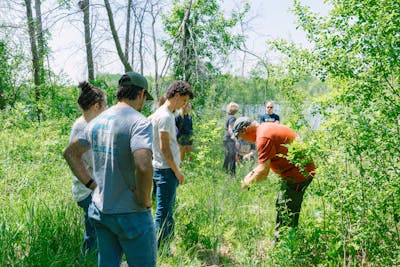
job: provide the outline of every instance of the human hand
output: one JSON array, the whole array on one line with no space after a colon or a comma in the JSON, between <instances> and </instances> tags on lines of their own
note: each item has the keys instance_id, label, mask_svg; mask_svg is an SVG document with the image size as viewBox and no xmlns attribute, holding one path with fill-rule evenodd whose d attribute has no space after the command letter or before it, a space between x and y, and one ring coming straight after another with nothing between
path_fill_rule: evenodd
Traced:
<instances>
[{"instance_id":1,"label":"human hand","mask_svg":"<svg viewBox=\"0 0 400 267\"><path fill-rule=\"evenodd\" d=\"M250 184L248 183L244 180L241 182L241 189L244 190L249 190L250 188Z\"/></svg>"},{"instance_id":2,"label":"human hand","mask_svg":"<svg viewBox=\"0 0 400 267\"><path fill-rule=\"evenodd\" d=\"M179 185L182 185L184 182L185 178L181 171L179 169L175 174L176 177L179 182Z\"/></svg>"},{"instance_id":3,"label":"human hand","mask_svg":"<svg viewBox=\"0 0 400 267\"><path fill-rule=\"evenodd\" d=\"M93 192L97 186L97 183L95 181L90 185L89 190L90 188Z\"/></svg>"},{"instance_id":4,"label":"human hand","mask_svg":"<svg viewBox=\"0 0 400 267\"><path fill-rule=\"evenodd\" d=\"M149 209L150 209L152 205L152 201L150 197L146 197L144 193L139 190L138 191L135 187L131 186L131 190L134 194L134 198L136 203L144 208Z\"/></svg>"},{"instance_id":5,"label":"human hand","mask_svg":"<svg viewBox=\"0 0 400 267\"><path fill-rule=\"evenodd\" d=\"M241 188L244 190L249 190L250 188L251 183L253 183L254 182L253 177L253 176L255 173L254 169L253 171L252 171L248 174L246 176L243 180L241 184Z\"/></svg>"}]
</instances>

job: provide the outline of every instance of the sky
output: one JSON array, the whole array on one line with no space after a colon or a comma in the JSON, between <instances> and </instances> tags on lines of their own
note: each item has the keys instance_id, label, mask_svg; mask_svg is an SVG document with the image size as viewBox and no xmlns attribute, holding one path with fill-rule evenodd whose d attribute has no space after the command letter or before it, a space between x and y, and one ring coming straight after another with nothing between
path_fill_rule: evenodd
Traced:
<instances>
[{"instance_id":1,"label":"sky","mask_svg":"<svg viewBox=\"0 0 400 267\"><path fill-rule=\"evenodd\" d=\"M299 44L303 47L310 47L310 44L307 40L305 32L299 29L296 29L296 17L292 14L290 10L293 6L293 0L253 0L250 8L248 17L252 18L250 22L250 29L245 33L249 36L246 45L247 49L253 52L260 57L266 55L268 56L268 60L273 61L275 55L268 51L267 50L266 42L269 40L278 39L282 39ZM318 13L323 16L327 15L329 11L329 6L324 4L324 0L299 0L304 4L310 6L312 12ZM244 74L249 73L254 65L257 61L256 57L248 56L246 57L247 62ZM224 2L225 7L228 11L244 1L237 0L225 1ZM236 73L241 73L241 65L239 61L241 62L243 55L237 55L236 53L237 63L232 66Z\"/></svg>"},{"instance_id":2,"label":"sky","mask_svg":"<svg viewBox=\"0 0 400 267\"><path fill-rule=\"evenodd\" d=\"M248 50L262 57L266 52L266 41L270 39L282 38L299 44L305 47L309 46L304 32L296 29L296 18L289 10L292 6L293 0L252 0L248 17L251 18L248 29L245 32L248 37L246 45ZM53 52L53 60L52 67L56 73L66 73L73 82L84 80L87 76L85 61L86 59L83 45L83 35L79 28L79 23L71 21L60 26L59 30L52 34L52 38L49 44ZM104 53L104 49L96 52L95 57L100 58L102 63L96 67L100 72L119 73L123 73L123 68L116 55L111 57L109 53ZM302 0L301 2L310 6L311 10L325 16L329 9L327 4L322 0ZM223 10L227 13L236 6L241 5L243 1L237 0L224 0L222 4ZM240 74L242 69L240 64L242 55L232 55L238 59L234 60L230 69L236 74ZM248 74L257 59L247 55L247 62L244 72ZM145 75L152 75L154 67L149 63L145 68ZM108 49L113 50L114 46Z\"/></svg>"}]
</instances>

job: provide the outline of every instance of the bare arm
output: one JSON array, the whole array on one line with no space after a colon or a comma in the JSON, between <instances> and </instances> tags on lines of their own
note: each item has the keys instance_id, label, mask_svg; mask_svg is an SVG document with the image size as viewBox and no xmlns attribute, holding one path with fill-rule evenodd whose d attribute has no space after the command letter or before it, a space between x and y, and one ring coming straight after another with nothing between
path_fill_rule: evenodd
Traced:
<instances>
[{"instance_id":1,"label":"bare arm","mask_svg":"<svg viewBox=\"0 0 400 267\"><path fill-rule=\"evenodd\" d=\"M73 173L82 183L86 185L92 178L89 173L88 173L82 158L82 155L89 150L89 148L79 143L77 139L74 139L66 148L63 153L63 155L67 162L70 168ZM97 186L95 182L94 182L89 186L92 190Z\"/></svg>"},{"instance_id":2,"label":"bare arm","mask_svg":"<svg viewBox=\"0 0 400 267\"><path fill-rule=\"evenodd\" d=\"M151 191L153 183L153 177L152 156L152 152L147 149L139 149L133 152L136 170L135 173L135 180L136 186L135 193L136 201L141 205L146 208L151 208Z\"/></svg>"},{"instance_id":3,"label":"bare arm","mask_svg":"<svg viewBox=\"0 0 400 267\"><path fill-rule=\"evenodd\" d=\"M183 184L184 180L184 176L176 165L173 159L173 156L170 147L170 137L168 132L162 132L164 131L160 132L159 131L160 147L162 152L165 159L170 167L174 173L179 182L179 184Z\"/></svg>"},{"instance_id":4,"label":"bare arm","mask_svg":"<svg viewBox=\"0 0 400 267\"><path fill-rule=\"evenodd\" d=\"M242 189L248 189L252 183L257 183L266 179L268 175L270 168L270 160L269 160L264 163L259 163L254 170L247 174L242 183L241 186Z\"/></svg>"},{"instance_id":5,"label":"bare arm","mask_svg":"<svg viewBox=\"0 0 400 267\"><path fill-rule=\"evenodd\" d=\"M229 124L228 127L228 132L230 136L230 138L236 142L237 142L237 139L233 133L233 125L235 124Z\"/></svg>"}]
</instances>

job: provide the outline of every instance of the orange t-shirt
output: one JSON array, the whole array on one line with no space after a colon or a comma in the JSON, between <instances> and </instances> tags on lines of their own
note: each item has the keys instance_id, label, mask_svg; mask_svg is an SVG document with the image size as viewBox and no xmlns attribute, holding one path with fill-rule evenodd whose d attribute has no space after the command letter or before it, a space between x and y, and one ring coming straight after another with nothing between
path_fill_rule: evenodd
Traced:
<instances>
[{"instance_id":1,"label":"orange t-shirt","mask_svg":"<svg viewBox=\"0 0 400 267\"><path fill-rule=\"evenodd\" d=\"M290 144L296 137L296 133L288 127L280 124L272 123L261 123L257 130L257 134L256 145L258 153L258 162L263 163L270 159L271 161L270 168L288 183L299 183L310 179L313 177L315 168L314 163L306 164L306 173L302 174L298 168L293 164L289 162L285 157L276 156L280 154L287 155L289 149L283 145Z\"/></svg>"}]
</instances>

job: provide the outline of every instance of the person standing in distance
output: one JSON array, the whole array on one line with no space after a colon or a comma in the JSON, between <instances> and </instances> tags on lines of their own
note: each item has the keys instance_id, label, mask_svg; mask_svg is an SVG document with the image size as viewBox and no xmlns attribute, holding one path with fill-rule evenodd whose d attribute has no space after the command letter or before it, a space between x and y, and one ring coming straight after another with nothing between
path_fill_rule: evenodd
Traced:
<instances>
[{"instance_id":1,"label":"person standing in distance","mask_svg":"<svg viewBox=\"0 0 400 267\"><path fill-rule=\"evenodd\" d=\"M280 117L272 111L274 111L274 102L272 101L268 101L265 107L266 113L260 117L260 122L271 122L280 123Z\"/></svg>"},{"instance_id":2,"label":"person standing in distance","mask_svg":"<svg viewBox=\"0 0 400 267\"><path fill-rule=\"evenodd\" d=\"M188 162L192 161L191 154L193 151L193 125L192 118L190 114L192 107L188 101L187 104L178 110L178 114L175 118L175 121L177 129L177 140L179 144L180 148L181 158L181 165L184 161L186 154Z\"/></svg>"},{"instance_id":3,"label":"person standing in distance","mask_svg":"<svg viewBox=\"0 0 400 267\"><path fill-rule=\"evenodd\" d=\"M152 125L141 112L146 100L153 100L148 91L148 84L146 78L135 72L128 72L119 79L117 93L118 103L105 111L90 122L83 132L68 145L64 152L64 156L75 176L88 188L94 190L91 204L89 208L89 215L96 229L98 240L98 266L120 266L122 255L125 254L128 266L156 266L156 255L157 251L154 225L151 212L151 193L153 169L151 164L152 154ZM93 155L93 178L86 170L81 156L91 148Z\"/></svg>"},{"instance_id":4,"label":"person standing in distance","mask_svg":"<svg viewBox=\"0 0 400 267\"><path fill-rule=\"evenodd\" d=\"M177 186L183 184L185 177L179 168L180 160L180 151L176 136L176 131L174 111L183 107L188 101L194 97L193 91L188 83L183 81L174 81L168 88L165 94L166 98L165 103L156 110L151 116L151 122L153 126L153 155L154 179L156 182L156 197L157 205L155 217L155 224L158 234L158 245L165 241L173 237L174 224L173 211L175 203Z\"/></svg>"},{"instance_id":5,"label":"person standing in distance","mask_svg":"<svg viewBox=\"0 0 400 267\"><path fill-rule=\"evenodd\" d=\"M82 133L89 122L105 110L106 104L106 94L100 89L96 87L85 81L78 84L81 91L77 102L83 113L74 123L71 130L69 142L72 142L78 135ZM93 251L97 249L97 238L95 229L88 216L88 208L92 200L92 190L88 188L77 178L73 174L72 179L72 191L73 199L77 202L78 206L82 208L84 213L84 235L82 249L82 254L85 255L89 252ZM89 174L93 177L93 173L92 154L90 150L83 154L82 159Z\"/></svg>"},{"instance_id":6,"label":"person standing in distance","mask_svg":"<svg viewBox=\"0 0 400 267\"><path fill-rule=\"evenodd\" d=\"M223 142L225 149L225 156L223 164L223 168L226 173L229 173L231 178L236 177L236 163L238 154L237 152L239 145L237 139L233 134L232 129L236 119L235 115L239 109L239 105L234 102L230 102L227 106L226 110L227 116L225 123L225 133L223 138Z\"/></svg>"},{"instance_id":7,"label":"person standing in distance","mask_svg":"<svg viewBox=\"0 0 400 267\"><path fill-rule=\"evenodd\" d=\"M259 123L247 117L240 117L235 122L233 129L234 134L246 141L256 144L258 155L258 165L249 173L245 177L241 185L242 189L248 189L253 184L265 180L268 175L270 168L282 178L280 191L276 203L277 212L275 232L274 243L278 240L279 234L279 228L282 226L297 227L299 219L302 202L305 191L313 179L315 172L315 167L312 161L308 162L303 171L298 167L292 163L285 157L288 153L288 147L297 137L296 133L290 128L280 124L272 123Z\"/></svg>"}]
</instances>

